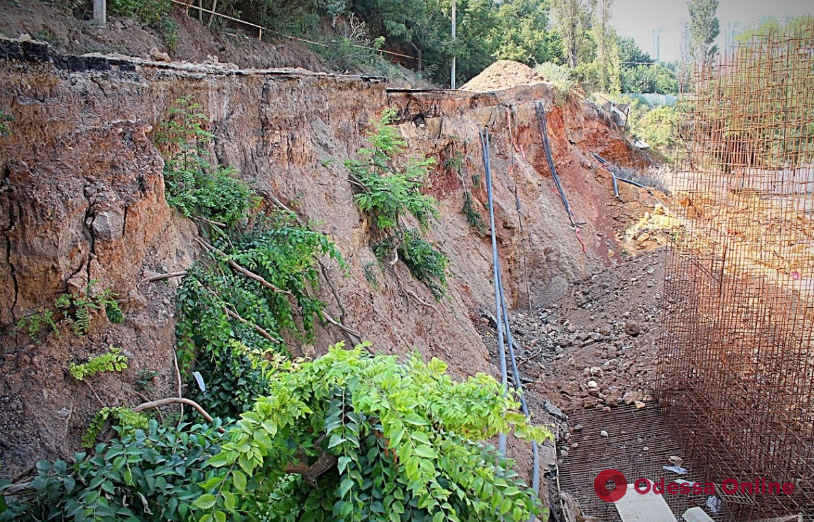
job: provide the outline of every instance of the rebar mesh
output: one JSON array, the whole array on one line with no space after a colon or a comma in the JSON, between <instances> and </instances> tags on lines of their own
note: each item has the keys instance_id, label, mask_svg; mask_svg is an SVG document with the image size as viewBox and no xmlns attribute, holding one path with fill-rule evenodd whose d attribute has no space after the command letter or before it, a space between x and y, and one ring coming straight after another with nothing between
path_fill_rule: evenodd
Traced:
<instances>
[{"instance_id":1,"label":"rebar mesh","mask_svg":"<svg viewBox=\"0 0 814 522\"><path fill-rule=\"evenodd\" d=\"M660 347L658 396L666 417L687 446L688 457L705 467L706 480L719 483L728 477L747 482L760 478L794 485L793 495L755 495L747 514L736 503L724 503L731 520L741 521L802 513L806 521L814 521L814 235L814 24L810 18L790 24L783 32L757 36L697 75L695 94L687 99L687 154L680 164L673 188L680 226L674 234L665 283L665 335Z\"/></svg>"}]
</instances>

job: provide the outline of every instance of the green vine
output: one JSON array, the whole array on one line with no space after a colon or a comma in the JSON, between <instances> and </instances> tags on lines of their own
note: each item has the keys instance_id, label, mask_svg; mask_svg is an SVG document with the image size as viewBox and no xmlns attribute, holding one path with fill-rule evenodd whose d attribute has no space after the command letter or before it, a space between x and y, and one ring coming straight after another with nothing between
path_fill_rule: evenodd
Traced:
<instances>
[{"instance_id":1,"label":"green vine","mask_svg":"<svg viewBox=\"0 0 814 522\"><path fill-rule=\"evenodd\" d=\"M215 242L212 257L197 263L189 270L180 287L177 297L179 316L177 335L182 366L189 367L194 359L195 366L206 382L206 390L201 390L197 383L190 383L190 397L203 403L215 415L234 418L244 411L255 397L265 392L267 379L262 375L244 350L235 351L235 347L251 347L260 354L290 354L285 334L292 339L308 342L312 340L315 322L321 319L325 303L312 296L318 289L318 260L322 255L334 259L344 268L345 264L338 250L326 235L313 231L298 223L293 215L282 211L267 217L258 217L252 228ZM262 279L267 285L240 272L237 268L247 270Z\"/></svg>"},{"instance_id":2,"label":"green vine","mask_svg":"<svg viewBox=\"0 0 814 522\"><path fill-rule=\"evenodd\" d=\"M120 372L127 368L128 357L120 353L122 349L111 345L107 353L90 358L86 363L80 364L70 363L69 372L75 379L81 381L88 377L92 377L100 373L109 372Z\"/></svg>"},{"instance_id":3,"label":"green vine","mask_svg":"<svg viewBox=\"0 0 814 522\"><path fill-rule=\"evenodd\" d=\"M83 447L88 448L93 448L96 442L97 437L105 427L108 420L111 420L114 426L119 426L123 434L128 433L135 433L135 429L147 429L149 425L149 418L128 408L122 407L104 407L96 413L90 424L82 440Z\"/></svg>"}]
</instances>

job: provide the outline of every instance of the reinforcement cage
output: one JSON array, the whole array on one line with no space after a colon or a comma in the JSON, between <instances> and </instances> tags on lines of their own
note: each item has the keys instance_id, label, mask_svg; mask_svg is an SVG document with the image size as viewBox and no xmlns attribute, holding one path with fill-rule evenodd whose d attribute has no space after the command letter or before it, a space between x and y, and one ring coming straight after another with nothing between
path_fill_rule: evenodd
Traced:
<instances>
[{"instance_id":1,"label":"reinforcement cage","mask_svg":"<svg viewBox=\"0 0 814 522\"><path fill-rule=\"evenodd\" d=\"M722 514L738 522L801 514L808 521L814 521L814 216L814 25L811 18L790 23L784 31L757 36L695 75L695 91L684 99L685 120L680 129L687 151L677 169L673 190L679 224L673 231L665 285L664 337L660 346L658 396L669 423L685 443L688 457L704 466L707 480L719 483L729 478L748 483L760 478L794 485L793 495L752 493L724 500Z\"/></svg>"}]
</instances>

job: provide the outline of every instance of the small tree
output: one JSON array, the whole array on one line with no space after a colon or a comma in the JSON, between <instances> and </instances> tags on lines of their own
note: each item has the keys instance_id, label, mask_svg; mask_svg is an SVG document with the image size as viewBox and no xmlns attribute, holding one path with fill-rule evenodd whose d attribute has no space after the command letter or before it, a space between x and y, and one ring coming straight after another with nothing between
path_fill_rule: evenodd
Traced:
<instances>
[{"instance_id":1,"label":"small tree","mask_svg":"<svg viewBox=\"0 0 814 522\"><path fill-rule=\"evenodd\" d=\"M597 0L552 0L552 8L556 21L555 27L562 36L566 55L570 68L576 68L579 64L579 53L581 45L590 26L591 19Z\"/></svg>"},{"instance_id":2,"label":"small tree","mask_svg":"<svg viewBox=\"0 0 814 522\"><path fill-rule=\"evenodd\" d=\"M718 51L718 47L712 44L720 32L719 23L716 13L718 6L718 0L688 0L688 6L690 17L690 23L691 55L697 64L708 64L713 60Z\"/></svg>"}]
</instances>

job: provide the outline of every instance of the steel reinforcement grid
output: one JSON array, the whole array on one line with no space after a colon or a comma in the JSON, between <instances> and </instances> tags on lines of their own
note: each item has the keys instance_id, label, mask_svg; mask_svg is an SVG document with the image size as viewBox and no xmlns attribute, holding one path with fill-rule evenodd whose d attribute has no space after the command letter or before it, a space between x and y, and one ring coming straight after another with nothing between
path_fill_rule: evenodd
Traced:
<instances>
[{"instance_id":1,"label":"steel reinforcement grid","mask_svg":"<svg viewBox=\"0 0 814 522\"><path fill-rule=\"evenodd\" d=\"M784 30L756 36L696 74L694 91L683 99L686 118L679 128L685 153L678 163L673 189L678 225L671 231L672 243L665 283L664 336L659 348L659 380L657 392L662 411L689 459L704 469L705 480L721 483L730 477L744 483L760 479L793 485L793 494L751 494L745 503L723 501L728 520L740 522L801 514L804 520L814 522L814 264L814 22L809 18L789 22Z\"/></svg>"}]
</instances>

